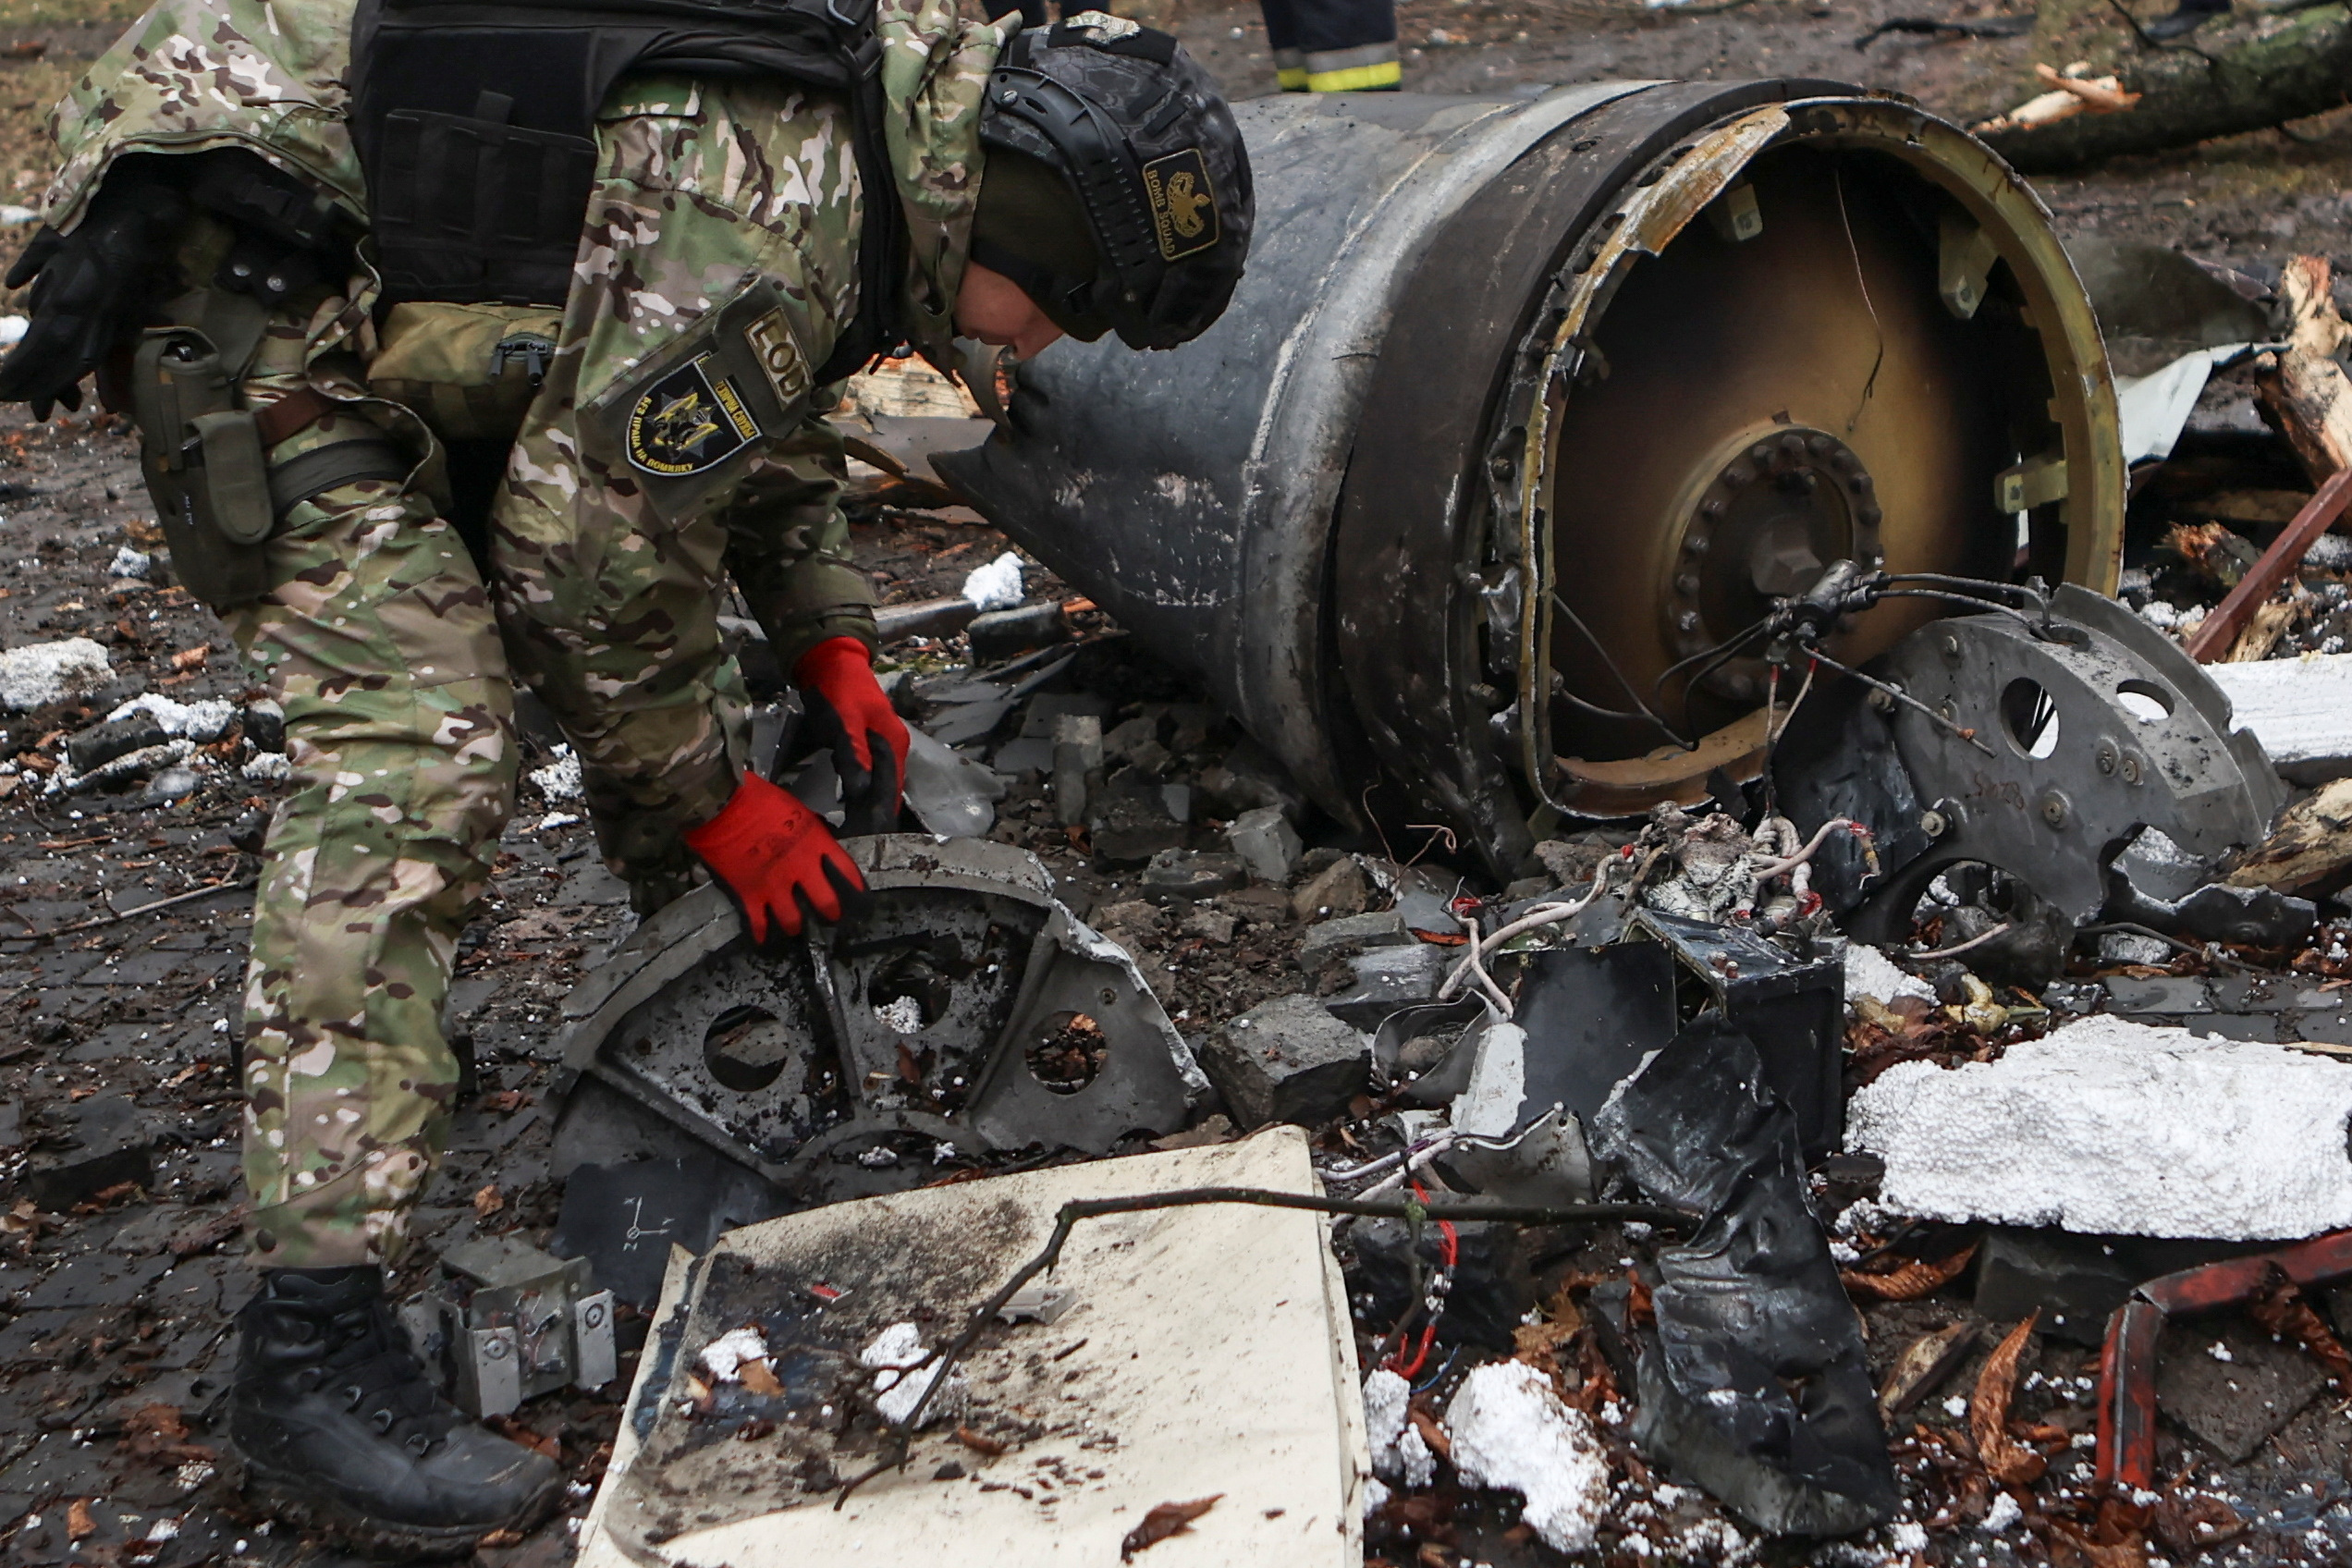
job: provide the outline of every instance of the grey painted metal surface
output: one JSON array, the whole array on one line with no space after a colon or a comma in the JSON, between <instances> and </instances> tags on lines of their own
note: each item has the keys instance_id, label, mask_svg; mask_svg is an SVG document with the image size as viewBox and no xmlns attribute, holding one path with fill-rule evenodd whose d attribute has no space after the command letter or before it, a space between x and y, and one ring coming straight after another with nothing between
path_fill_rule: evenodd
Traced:
<instances>
[{"instance_id":1,"label":"grey painted metal surface","mask_svg":"<svg viewBox=\"0 0 2352 1568\"><path fill-rule=\"evenodd\" d=\"M871 912L767 953L748 945L738 912L717 886L704 887L660 912L567 1001L566 1086L591 1078L642 1116L676 1130L775 1182L829 1193L828 1168L925 1138L1011 1148L1035 1144L1103 1153L1130 1131L1176 1131L1208 1089L1188 1049L1127 953L1081 924L1053 897L1051 878L1033 855L992 841L899 835L845 840L875 898ZM1092 1072L1049 1082L1031 1069L1033 1047L1067 1037L1098 1042ZM589 1114L613 1114L610 1096L581 1098ZM864 1166L887 1188L891 1160Z\"/></svg>"},{"instance_id":2,"label":"grey painted metal surface","mask_svg":"<svg viewBox=\"0 0 2352 1568\"><path fill-rule=\"evenodd\" d=\"M1058 344L1022 370L1011 440L934 461L1021 542L1167 656L1207 680L1220 701L1328 806L1352 795L1346 765L1330 741L1334 700L1322 651L1328 538L1363 398L1401 291L1447 217L1528 148L1584 113L1650 84L1624 80L1562 88L1533 101L1388 94L1266 98L1237 106L1257 183L1260 227L1249 271L1228 315L1194 344L1171 353L1133 354L1114 341Z\"/></svg>"}]
</instances>

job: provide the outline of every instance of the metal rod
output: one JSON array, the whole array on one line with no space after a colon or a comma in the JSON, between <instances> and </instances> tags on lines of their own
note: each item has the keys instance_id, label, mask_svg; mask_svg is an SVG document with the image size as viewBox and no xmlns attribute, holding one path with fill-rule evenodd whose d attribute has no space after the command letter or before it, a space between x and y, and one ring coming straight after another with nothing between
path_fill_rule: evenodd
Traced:
<instances>
[{"instance_id":1,"label":"metal rod","mask_svg":"<svg viewBox=\"0 0 2352 1568\"><path fill-rule=\"evenodd\" d=\"M2223 658L2249 622L2256 608L2266 602L2297 567L2315 541L2332 526L2352 502L2352 468L2333 473L2189 638L2186 646L2190 656L2201 665Z\"/></svg>"}]
</instances>

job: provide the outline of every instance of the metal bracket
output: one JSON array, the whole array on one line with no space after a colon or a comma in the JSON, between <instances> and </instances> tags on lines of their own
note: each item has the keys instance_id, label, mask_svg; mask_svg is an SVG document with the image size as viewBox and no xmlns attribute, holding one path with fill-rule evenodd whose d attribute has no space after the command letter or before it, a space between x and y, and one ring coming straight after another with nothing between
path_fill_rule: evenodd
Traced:
<instances>
[{"instance_id":1,"label":"metal bracket","mask_svg":"<svg viewBox=\"0 0 2352 1568\"><path fill-rule=\"evenodd\" d=\"M2003 513L2015 513L2067 498L2070 484L2065 456L2062 452L2030 459L2000 472L1994 479L1994 508Z\"/></svg>"},{"instance_id":2,"label":"metal bracket","mask_svg":"<svg viewBox=\"0 0 2352 1568\"><path fill-rule=\"evenodd\" d=\"M1963 214L1946 212L1939 222L1939 294L1949 312L1962 321L1972 318L1985 298L1985 287L1992 265L2000 259L1992 238Z\"/></svg>"}]
</instances>

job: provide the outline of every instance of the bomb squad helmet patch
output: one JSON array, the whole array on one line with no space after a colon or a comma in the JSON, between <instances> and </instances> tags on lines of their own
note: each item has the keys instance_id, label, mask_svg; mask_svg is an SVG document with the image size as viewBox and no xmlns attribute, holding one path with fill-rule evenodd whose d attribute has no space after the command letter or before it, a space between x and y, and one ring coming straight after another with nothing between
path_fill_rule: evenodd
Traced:
<instances>
[{"instance_id":1,"label":"bomb squad helmet patch","mask_svg":"<svg viewBox=\"0 0 2352 1568\"><path fill-rule=\"evenodd\" d=\"M1197 148L1189 148L1151 161L1142 168L1158 242L1163 259L1171 262L1215 246L1219 241L1217 202L1202 153Z\"/></svg>"},{"instance_id":2,"label":"bomb squad helmet patch","mask_svg":"<svg viewBox=\"0 0 2352 1568\"><path fill-rule=\"evenodd\" d=\"M631 464L650 473L669 477L691 475L713 468L759 436L760 430L732 382L711 373L706 354L666 375L640 396L631 409L626 424L626 451Z\"/></svg>"}]
</instances>

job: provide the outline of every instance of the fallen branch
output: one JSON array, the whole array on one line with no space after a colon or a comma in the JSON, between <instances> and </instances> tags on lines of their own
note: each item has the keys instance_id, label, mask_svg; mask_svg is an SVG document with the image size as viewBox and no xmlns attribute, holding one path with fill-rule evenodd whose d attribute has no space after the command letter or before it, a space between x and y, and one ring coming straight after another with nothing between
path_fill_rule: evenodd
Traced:
<instances>
[{"instance_id":1,"label":"fallen branch","mask_svg":"<svg viewBox=\"0 0 2352 1568\"><path fill-rule=\"evenodd\" d=\"M40 940L107 925L166 908L192 901L216 893L251 888L256 885L258 876L249 876L231 882L214 883L128 910L90 918L44 931L35 930L30 934L31 939Z\"/></svg>"},{"instance_id":2,"label":"fallen branch","mask_svg":"<svg viewBox=\"0 0 2352 1568\"><path fill-rule=\"evenodd\" d=\"M962 1332L953 1342L904 1371L909 1376L936 1361L940 1365L901 1423L885 1423L892 1437L884 1457L843 1484L834 1505L837 1512L865 1481L904 1464L928 1403L996 1316L1029 1280L1055 1267L1077 1222L1090 1219L1203 1205L1237 1204L1361 1217L1403 1219L1411 1221L1491 1222L1535 1226L1579 1223L1636 1222L1681 1231L1697 1226L1705 1217L1688 1210L1658 1205L1614 1203L1525 1206L1471 1203L1373 1202L1243 1187L1201 1187L1128 1196L1074 1200L1061 1206L1047 1243L972 1313Z\"/></svg>"},{"instance_id":3,"label":"fallen branch","mask_svg":"<svg viewBox=\"0 0 2352 1568\"><path fill-rule=\"evenodd\" d=\"M2258 34L2263 18L2218 51L2201 41L2196 47L2149 48L2119 64L2118 88L2138 99L2126 114L2077 114L2053 122L1988 132L1985 139L2012 165L2027 174L2069 169L2119 155L2153 152L2272 127L2331 110L2345 104L2352 73L2352 12L2338 3L2319 7L2267 36Z\"/></svg>"}]
</instances>

